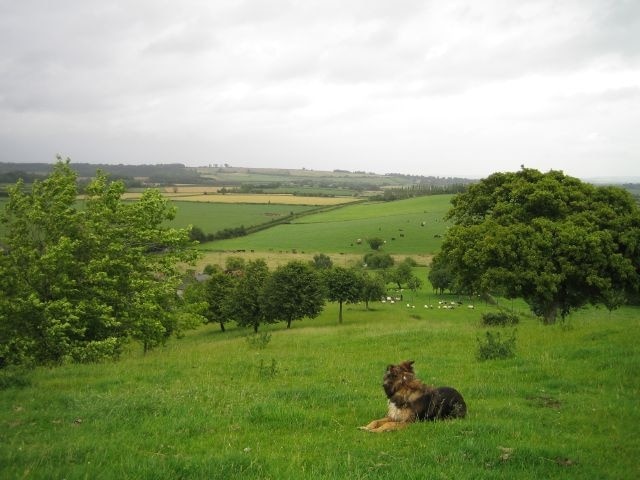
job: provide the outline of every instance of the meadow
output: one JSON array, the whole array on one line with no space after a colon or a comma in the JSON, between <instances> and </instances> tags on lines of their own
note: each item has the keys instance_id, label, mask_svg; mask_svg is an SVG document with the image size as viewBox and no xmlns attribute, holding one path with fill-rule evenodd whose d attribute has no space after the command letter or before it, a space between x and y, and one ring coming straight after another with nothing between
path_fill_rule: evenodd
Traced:
<instances>
[{"instance_id":1,"label":"meadow","mask_svg":"<svg viewBox=\"0 0 640 480\"><path fill-rule=\"evenodd\" d=\"M392 202L365 202L299 218L290 223L276 226L249 236L207 243L201 248L213 250L250 250L267 252L282 251L364 254L371 251L365 239L378 236L386 241L382 251L393 254L417 254L430 255L438 251L447 225L443 218L449 206L452 195L439 195L414 198Z\"/></svg>"},{"instance_id":2,"label":"meadow","mask_svg":"<svg viewBox=\"0 0 640 480\"><path fill-rule=\"evenodd\" d=\"M271 336L264 350L250 346L244 329L232 328L223 334L216 326L204 326L144 356L134 344L119 362L39 368L28 376L29 384L0 390L0 478L133 479L217 478L296 479L389 479L636 478L640 472L636 456L640 453L640 411L637 400L640 387L638 376L640 330L637 309L580 311L563 324L546 327L525 314L517 330L517 353L513 359L481 361L475 359L476 342L486 330L480 326L480 313L496 308L477 302L473 311L464 305L456 310L425 309L423 304L437 304L439 298L426 288L401 303L375 303L369 312L361 305L348 305L343 324L338 325L336 305L329 305L319 318L295 322L289 331L281 323L260 329ZM453 385L463 393L470 411L463 420L415 424L402 431L375 435L356 428L385 414L386 402L380 383L387 364L413 358L418 376L428 383ZM526 310L518 302L504 304L524 314Z\"/></svg>"},{"instance_id":3,"label":"meadow","mask_svg":"<svg viewBox=\"0 0 640 480\"><path fill-rule=\"evenodd\" d=\"M268 204L203 203L197 202L172 200L172 204L177 208L176 217L172 223L174 227L183 228L190 225L197 226L207 233L213 233L224 229L242 226L249 227L264 224L287 216L291 214L298 214L313 209L307 206L293 205Z\"/></svg>"}]
</instances>

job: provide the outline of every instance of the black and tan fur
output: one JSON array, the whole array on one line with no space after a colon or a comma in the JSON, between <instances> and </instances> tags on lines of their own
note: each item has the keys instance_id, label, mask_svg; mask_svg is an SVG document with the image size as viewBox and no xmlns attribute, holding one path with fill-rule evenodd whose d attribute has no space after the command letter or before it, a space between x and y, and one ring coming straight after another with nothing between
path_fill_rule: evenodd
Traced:
<instances>
[{"instance_id":1,"label":"black and tan fur","mask_svg":"<svg viewBox=\"0 0 640 480\"><path fill-rule=\"evenodd\" d=\"M372 432L383 432L403 428L415 421L447 419L452 418L463 418L466 414L466 405L462 396L457 390L451 387L435 387L426 385L415 377L413 366L414 361L406 361L398 365L389 365L383 377L383 387L388 398L388 411L386 417L371 422L367 425L359 428Z\"/></svg>"}]
</instances>

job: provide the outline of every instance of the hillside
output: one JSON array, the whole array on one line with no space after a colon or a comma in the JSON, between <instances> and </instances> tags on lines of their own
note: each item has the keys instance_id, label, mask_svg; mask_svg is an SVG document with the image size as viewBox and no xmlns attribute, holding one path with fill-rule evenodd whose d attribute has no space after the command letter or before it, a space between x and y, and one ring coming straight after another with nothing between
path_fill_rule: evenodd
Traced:
<instances>
[{"instance_id":1,"label":"hillside","mask_svg":"<svg viewBox=\"0 0 640 480\"><path fill-rule=\"evenodd\" d=\"M143 356L137 349L126 353L120 362L37 368L22 385L11 385L0 394L0 478L32 478L171 479L175 478L310 479L343 478L365 479L484 478L637 478L639 412L637 405L640 330L635 309L626 308L610 313L591 309L575 314L570 325L546 327L526 316L518 327L516 358L479 362L474 358L482 313L493 308L478 303L475 309L425 310L422 305L438 299L427 289L418 292L415 310L403 304L376 304L371 312L356 304L347 307L344 325L336 325L336 306L331 304L319 318L295 323L289 331L282 324L264 327L271 339L264 349L253 348L245 338L246 330L234 328L223 334L213 324L188 333L185 339L168 341L167 346ZM464 420L415 424L400 432L375 435L356 428L384 415L387 404L380 383L386 364L415 359L418 376L427 383L456 386L464 396L470 412Z\"/></svg>"}]
</instances>

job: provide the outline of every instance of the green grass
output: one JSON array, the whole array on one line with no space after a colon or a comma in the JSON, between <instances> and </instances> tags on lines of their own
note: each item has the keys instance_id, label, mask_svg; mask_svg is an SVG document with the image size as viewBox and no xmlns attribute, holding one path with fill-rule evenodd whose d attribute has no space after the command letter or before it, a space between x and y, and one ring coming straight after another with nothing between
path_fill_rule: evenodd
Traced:
<instances>
[{"instance_id":1,"label":"green grass","mask_svg":"<svg viewBox=\"0 0 640 480\"><path fill-rule=\"evenodd\" d=\"M342 208L303 217L290 224L281 225L244 237L208 243L205 248L225 250L286 251L294 250L311 252L358 253L364 254L371 251L365 239L372 237L380 237L387 241L382 251L394 254L432 254L438 251L447 226L443 218L450 205L451 195L437 195L392 202L370 202L346 206ZM361 244L356 243L358 239L362 240Z\"/></svg>"},{"instance_id":2,"label":"green grass","mask_svg":"<svg viewBox=\"0 0 640 480\"><path fill-rule=\"evenodd\" d=\"M293 213L300 213L315 208L310 206L296 205L256 204L232 204L206 203L182 201L172 201L173 206L177 207L177 215L171 225L181 228L191 225L198 226L206 233L213 233L228 228L238 227L242 225L249 227L263 224ZM8 199L0 197L0 212L3 212ZM6 227L0 222L0 236L6 233Z\"/></svg>"},{"instance_id":3,"label":"green grass","mask_svg":"<svg viewBox=\"0 0 640 480\"><path fill-rule=\"evenodd\" d=\"M438 297L424 290L413 299L406 291L403 303L372 304L375 310L367 311L360 304L345 307L345 323L338 326L336 305L329 305L320 318L295 323L290 331L277 324L264 329L273 336L265 349L252 349L245 340L246 330L234 328L223 334L214 326L204 327L144 356L134 348L120 362L95 365L73 365L37 369L24 386L12 386L0 392L0 478L90 478L94 479L253 478L404 478L490 478L636 478L640 472L637 457L640 452L640 420L638 367L640 363L638 309L626 308L610 313L604 310L586 310L572 316L568 324L545 327L526 315L517 328L517 355L512 360L476 362L476 340L485 330L480 327L480 314L493 308L484 304L452 310L424 309L424 303L437 303ZM386 364L415 359L417 372L424 382L457 386L468 402L469 414L465 420L417 424L397 433L371 434L355 428L383 415L387 406L380 383ZM522 304L515 301L515 310L524 311Z\"/></svg>"},{"instance_id":4,"label":"green grass","mask_svg":"<svg viewBox=\"0 0 640 480\"><path fill-rule=\"evenodd\" d=\"M307 206L266 204L262 205L256 204L235 204L205 203L182 201L173 201L172 204L177 207L177 215L172 224L177 227L185 227L189 225L199 226L205 233L213 233L228 228L243 226L248 227L263 224L288 215L292 212L299 213L314 208Z\"/></svg>"}]
</instances>

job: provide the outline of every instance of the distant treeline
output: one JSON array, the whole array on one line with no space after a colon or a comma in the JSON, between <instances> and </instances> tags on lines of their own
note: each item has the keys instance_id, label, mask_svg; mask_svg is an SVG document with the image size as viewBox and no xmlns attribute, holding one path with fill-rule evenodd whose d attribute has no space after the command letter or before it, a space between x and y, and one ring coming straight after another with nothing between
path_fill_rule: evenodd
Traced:
<instances>
[{"instance_id":1,"label":"distant treeline","mask_svg":"<svg viewBox=\"0 0 640 480\"><path fill-rule=\"evenodd\" d=\"M97 171L101 170L108 173L112 180L122 180L128 188L153 184L165 185L170 184L195 184L210 183L209 179L203 178L197 170L178 163L174 164L140 165L71 163L72 170L76 172L81 179L95 177ZM36 180L45 178L52 170L54 164L44 163L0 163L0 183L15 183L20 177L27 183L31 183Z\"/></svg>"},{"instance_id":2,"label":"distant treeline","mask_svg":"<svg viewBox=\"0 0 640 480\"><path fill-rule=\"evenodd\" d=\"M391 201L430 195L455 194L460 193L466 190L469 184L434 185L420 184L422 185L414 185L407 187L386 188L382 194L372 197L372 200L387 201Z\"/></svg>"}]
</instances>

